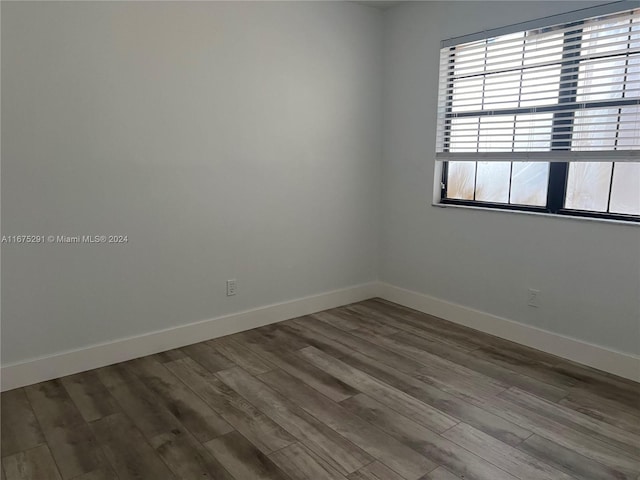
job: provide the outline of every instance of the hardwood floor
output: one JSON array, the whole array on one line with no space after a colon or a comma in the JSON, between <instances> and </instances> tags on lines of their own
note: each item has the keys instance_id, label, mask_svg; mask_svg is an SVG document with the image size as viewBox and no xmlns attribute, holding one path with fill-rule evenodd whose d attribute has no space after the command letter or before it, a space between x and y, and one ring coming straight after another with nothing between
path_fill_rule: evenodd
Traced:
<instances>
[{"instance_id":1,"label":"hardwood floor","mask_svg":"<svg viewBox=\"0 0 640 480\"><path fill-rule=\"evenodd\" d=\"M378 299L351 305L115 365L2 393L1 480L127 480L131 479L314 480L640 480L640 385Z\"/></svg>"}]
</instances>

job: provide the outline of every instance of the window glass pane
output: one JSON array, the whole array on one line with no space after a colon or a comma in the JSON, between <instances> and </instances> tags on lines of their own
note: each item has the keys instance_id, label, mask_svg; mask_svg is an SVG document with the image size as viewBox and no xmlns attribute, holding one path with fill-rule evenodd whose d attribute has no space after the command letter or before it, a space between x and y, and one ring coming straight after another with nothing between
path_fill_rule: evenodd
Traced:
<instances>
[{"instance_id":1,"label":"window glass pane","mask_svg":"<svg viewBox=\"0 0 640 480\"><path fill-rule=\"evenodd\" d=\"M504 116L482 117L480 120L480 130L478 152L512 151L513 145L514 122L515 118L513 115Z\"/></svg>"},{"instance_id":2,"label":"window glass pane","mask_svg":"<svg viewBox=\"0 0 640 480\"><path fill-rule=\"evenodd\" d=\"M640 106L628 106L620 109L620 125L618 134L617 149L627 149L631 150L636 149L640 149Z\"/></svg>"},{"instance_id":3,"label":"window glass pane","mask_svg":"<svg viewBox=\"0 0 640 480\"><path fill-rule=\"evenodd\" d=\"M620 162L615 163L612 186L610 204L610 212L613 213L640 215L640 163L625 163Z\"/></svg>"},{"instance_id":4,"label":"window glass pane","mask_svg":"<svg viewBox=\"0 0 640 480\"><path fill-rule=\"evenodd\" d=\"M516 72L510 72L487 75L485 79L485 87L484 108L511 108L518 107L521 79L521 71Z\"/></svg>"},{"instance_id":5,"label":"window glass pane","mask_svg":"<svg viewBox=\"0 0 640 480\"><path fill-rule=\"evenodd\" d=\"M625 93L625 98L640 97L640 54L636 54L635 56L630 56L628 60ZM635 48L640 48L640 39L637 45Z\"/></svg>"},{"instance_id":6,"label":"window glass pane","mask_svg":"<svg viewBox=\"0 0 640 480\"><path fill-rule=\"evenodd\" d=\"M549 169L549 162L513 162L512 169L510 203L523 205L546 206Z\"/></svg>"},{"instance_id":7,"label":"window glass pane","mask_svg":"<svg viewBox=\"0 0 640 480\"><path fill-rule=\"evenodd\" d=\"M537 106L558 104L558 100L561 70L560 66L547 67L533 68L523 72L522 85L522 92L520 106L526 107L529 106Z\"/></svg>"},{"instance_id":8,"label":"window glass pane","mask_svg":"<svg viewBox=\"0 0 640 480\"><path fill-rule=\"evenodd\" d=\"M508 203L509 195L509 183L511 167L511 162L477 162L476 194L475 199L481 201L504 203Z\"/></svg>"},{"instance_id":9,"label":"window glass pane","mask_svg":"<svg viewBox=\"0 0 640 480\"><path fill-rule=\"evenodd\" d=\"M569 166L569 171L565 203L565 208L572 209L606 212L609 194L609 188L611 180L612 162L572 162Z\"/></svg>"},{"instance_id":10,"label":"window glass pane","mask_svg":"<svg viewBox=\"0 0 640 480\"><path fill-rule=\"evenodd\" d=\"M610 150L614 148L616 143L616 132L619 112L619 108L608 108L606 109L596 109L578 110L575 114L573 129L572 146L572 150Z\"/></svg>"},{"instance_id":11,"label":"window glass pane","mask_svg":"<svg viewBox=\"0 0 640 480\"><path fill-rule=\"evenodd\" d=\"M485 67L484 64L486 44L485 40L462 46L456 46L454 50L455 59L454 66L454 75L468 75L477 74L483 72Z\"/></svg>"},{"instance_id":12,"label":"window glass pane","mask_svg":"<svg viewBox=\"0 0 640 480\"><path fill-rule=\"evenodd\" d=\"M631 23L631 16L624 16L606 23L598 22L591 26L587 25L583 30L581 55L585 56L604 55L614 55L614 57L581 61L579 76L577 100L580 102L621 98L625 82L629 91L624 93L624 97L639 96L632 83L636 73L635 58L626 56L627 51L635 46L637 34L636 29L638 25Z\"/></svg>"},{"instance_id":13,"label":"window glass pane","mask_svg":"<svg viewBox=\"0 0 640 480\"><path fill-rule=\"evenodd\" d=\"M620 37L625 38L626 34L631 33L631 16L625 16L618 19L613 19L609 22L597 22L592 25L587 25L583 28L582 43L582 55L610 54L621 53L625 51L628 47L626 43L620 43Z\"/></svg>"},{"instance_id":14,"label":"window glass pane","mask_svg":"<svg viewBox=\"0 0 640 480\"><path fill-rule=\"evenodd\" d=\"M605 60L583 61L580 65L578 79L577 101L580 102L621 98L623 94L623 86L625 82L626 61L625 57Z\"/></svg>"},{"instance_id":15,"label":"window glass pane","mask_svg":"<svg viewBox=\"0 0 640 480\"><path fill-rule=\"evenodd\" d=\"M447 185L447 198L469 200L473 200L476 163L474 162L460 162L453 161L448 162Z\"/></svg>"},{"instance_id":16,"label":"window glass pane","mask_svg":"<svg viewBox=\"0 0 640 480\"><path fill-rule=\"evenodd\" d=\"M473 152L477 151L478 134L479 122L479 118L475 117L467 117L465 118L456 118L452 119L450 124L449 147L449 151L454 152Z\"/></svg>"},{"instance_id":17,"label":"window glass pane","mask_svg":"<svg viewBox=\"0 0 640 480\"><path fill-rule=\"evenodd\" d=\"M543 63L553 62L562 60L562 52L564 37L564 33L555 33L551 32L547 34L534 33L529 35L525 42L524 65L529 66L536 64Z\"/></svg>"},{"instance_id":18,"label":"window glass pane","mask_svg":"<svg viewBox=\"0 0 640 480\"><path fill-rule=\"evenodd\" d=\"M544 151L550 149L551 141L553 114L525 114L516 116L516 124L513 148L515 152L528 151Z\"/></svg>"},{"instance_id":19,"label":"window glass pane","mask_svg":"<svg viewBox=\"0 0 640 480\"><path fill-rule=\"evenodd\" d=\"M453 81L453 91L451 103L451 107L453 112L480 110L482 107L483 77L471 77L473 78L458 79Z\"/></svg>"},{"instance_id":20,"label":"window glass pane","mask_svg":"<svg viewBox=\"0 0 640 480\"><path fill-rule=\"evenodd\" d=\"M497 68L503 69L520 67L522 64L522 55L525 31L516 33L510 34L488 39L487 44L487 70L493 70Z\"/></svg>"}]
</instances>

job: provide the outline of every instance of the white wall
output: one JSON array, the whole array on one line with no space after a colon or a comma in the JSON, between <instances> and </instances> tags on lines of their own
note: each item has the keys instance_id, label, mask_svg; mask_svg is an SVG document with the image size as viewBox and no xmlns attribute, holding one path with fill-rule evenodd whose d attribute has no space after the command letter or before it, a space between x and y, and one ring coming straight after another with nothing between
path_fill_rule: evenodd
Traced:
<instances>
[{"instance_id":1,"label":"white wall","mask_svg":"<svg viewBox=\"0 0 640 480\"><path fill-rule=\"evenodd\" d=\"M127 234L127 245L2 245L2 360L5 364L144 333L377 279L381 144L381 12L354 3L312 2L159 2L2 2L2 234ZM225 297L225 279L238 279L238 296Z\"/></svg>"},{"instance_id":2,"label":"white wall","mask_svg":"<svg viewBox=\"0 0 640 480\"><path fill-rule=\"evenodd\" d=\"M563 219L493 211L477 211L432 207L438 80L439 42L444 39L594 5L586 2L474 2L409 2L388 10L385 20L384 138L382 260L381 279L392 284L506 318L628 353L640 353L640 227ZM537 309L526 306L528 287L540 289L542 306Z\"/></svg>"},{"instance_id":3,"label":"white wall","mask_svg":"<svg viewBox=\"0 0 640 480\"><path fill-rule=\"evenodd\" d=\"M333 2L68 2L2 2L2 234L128 234L128 245L2 245L2 360L5 365L375 280L379 274L388 283L625 352L640 353L640 227L495 212L432 207L439 40L582 7L586 2L513 2L407 2L383 13L363 5ZM542 307L536 310L526 306L526 288L542 289ZM223 285L228 278L238 278L239 295L226 298Z\"/></svg>"}]
</instances>

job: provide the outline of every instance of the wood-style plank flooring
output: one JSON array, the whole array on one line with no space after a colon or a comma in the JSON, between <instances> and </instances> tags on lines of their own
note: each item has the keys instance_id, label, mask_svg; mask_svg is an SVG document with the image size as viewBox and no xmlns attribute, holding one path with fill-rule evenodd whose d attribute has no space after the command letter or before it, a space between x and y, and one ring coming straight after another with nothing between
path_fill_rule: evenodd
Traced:
<instances>
[{"instance_id":1,"label":"wood-style plank flooring","mask_svg":"<svg viewBox=\"0 0 640 480\"><path fill-rule=\"evenodd\" d=\"M640 480L640 385L378 299L371 300L91 371L2 393L1 480L127 480L131 479L314 480Z\"/></svg>"}]
</instances>

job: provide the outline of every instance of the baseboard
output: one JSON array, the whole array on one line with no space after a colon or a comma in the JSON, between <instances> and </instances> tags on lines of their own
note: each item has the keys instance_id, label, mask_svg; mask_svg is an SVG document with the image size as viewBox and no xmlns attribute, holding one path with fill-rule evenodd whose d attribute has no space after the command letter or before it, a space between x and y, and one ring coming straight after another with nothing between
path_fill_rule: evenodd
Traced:
<instances>
[{"instance_id":1,"label":"baseboard","mask_svg":"<svg viewBox=\"0 0 640 480\"><path fill-rule=\"evenodd\" d=\"M12 364L2 365L0 380L1 390L5 391L64 376L188 345L210 339L321 311L359 301L376 296L378 282L364 284L289 301L211 319L105 343Z\"/></svg>"},{"instance_id":2,"label":"baseboard","mask_svg":"<svg viewBox=\"0 0 640 480\"><path fill-rule=\"evenodd\" d=\"M583 341L513 321L423 294L380 282L378 286L378 295L382 298L446 320L478 330L585 365L629 379L640 382L640 357L609 349Z\"/></svg>"},{"instance_id":3,"label":"baseboard","mask_svg":"<svg viewBox=\"0 0 640 480\"><path fill-rule=\"evenodd\" d=\"M360 301L377 296L437 317L478 330L626 378L640 382L640 357L616 351L576 339L513 321L423 294L380 282L364 284L258 308L233 314L78 349L13 364L3 365L0 371L0 390L4 391L164 351L285 320Z\"/></svg>"}]
</instances>

